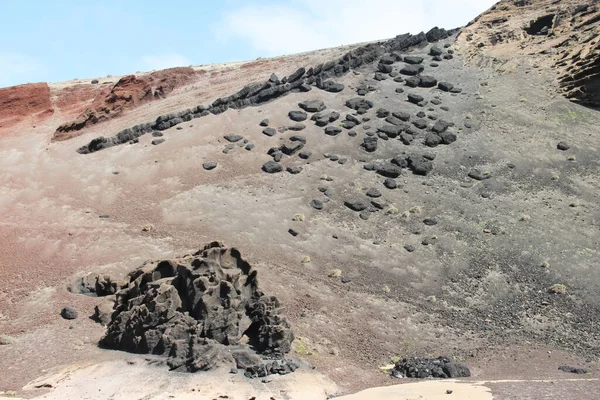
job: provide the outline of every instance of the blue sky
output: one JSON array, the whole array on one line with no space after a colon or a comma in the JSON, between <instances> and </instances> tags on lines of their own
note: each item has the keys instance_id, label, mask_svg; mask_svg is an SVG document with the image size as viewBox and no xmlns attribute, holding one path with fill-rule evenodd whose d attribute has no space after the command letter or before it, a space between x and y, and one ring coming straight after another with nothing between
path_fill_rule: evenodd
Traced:
<instances>
[{"instance_id":1,"label":"blue sky","mask_svg":"<svg viewBox=\"0 0 600 400\"><path fill-rule=\"evenodd\" d=\"M272 0L213 0L207 1L103 0L0 0L3 22L0 26L0 87L30 82L48 81L52 82L126 74L170 67L255 59L390 37L407 32L415 33L436 26L450 28L463 25L493 4L494 0L301 0L276 1Z\"/></svg>"}]
</instances>

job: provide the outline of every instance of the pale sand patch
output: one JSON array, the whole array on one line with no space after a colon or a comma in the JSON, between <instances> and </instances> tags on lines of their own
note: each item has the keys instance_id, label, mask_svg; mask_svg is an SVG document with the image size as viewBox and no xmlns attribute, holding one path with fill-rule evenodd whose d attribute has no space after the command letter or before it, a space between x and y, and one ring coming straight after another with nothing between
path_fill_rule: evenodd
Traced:
<instances>
[{"instance_id":1,"label":"pale sand patch","mask_svg":"<svg viewBox=\"0 0 600 400\"><path fill-rule=\"evenodd\" d=\"M302 368L291 374L283 376L275 375L268 377L269 383L263 383L262 379L247 379L242 373L232 374L225 370L197 373L197 374L169 372L166 365L148 365L140 356L132 356L126 361L107 362L93 365L74 365L55 371L28 384L23 389L28 392L43 389L51 390L47 393L38 395L35 399L99 399L124 400L144 398L153 399L205 399L226 398L230 400L247 400L253 397L260 399L279 398L292 399L325 399L330 395L337 392L337 387L333 382L323 375L307 368Z\"/></svg>"},{"instance_id":2,"label":"pale sand patch","mask_svg":"<svg viewBox=\"0 0 600 400\"><path fill-rule=\"evenodd\" d=\"M484 382L463 382L452 380L446 380L442 381L430 381L404 384L385 387L372 388L352 395L339 397L338 400L385 400L389 399L398 400L415 400L419 399L428 400L449 399L448 390L452 390L451 397L454 400L491 400L493 397L490 388L483 386Z\"/></svg>"}]
</instances>

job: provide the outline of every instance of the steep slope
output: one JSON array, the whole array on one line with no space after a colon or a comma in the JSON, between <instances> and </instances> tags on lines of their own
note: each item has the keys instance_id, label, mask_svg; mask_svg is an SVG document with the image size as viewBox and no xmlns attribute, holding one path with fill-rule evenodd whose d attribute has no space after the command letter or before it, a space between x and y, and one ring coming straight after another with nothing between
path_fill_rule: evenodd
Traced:
<instances>
[{"instance_id":1,"label":"steep slope","mask_svg":"<svg viewBox=\"0 0 600 400\"><path fill-rule=\"evenodd\" d=\"M509 59L517 55L535 56L535 62L541 67L551 68L556 71L559 87L566 97L590 106L596 107L600 106L600 8L597 1L567 0L562 1L546 0L502 0L463 29L458 39L458 44L470 59L482 55L501 59Z\"/></svg>"},{"instance_id":2,"label":"steep slope","mask_svg":"<svg viewBox=\"0 0 600 400\"><path fill-rule=\"evenodd\" d=\"M212 68L197 81L174 90L170 96L121 112L118 117L84 128L76 138L50 142L57 125L47 124L28 136L2 139L0 150L0 200L5 216L0 226L2 260L11 260L0 268L0 331L16 338L9 346L0 346L0 356L11 366L0 379L0 390L18 389L56 364L101 363L53 380L55 399L67 393L105 398L127 397L131 384L140 396L171 395L170 377L177 382L175 395L245 398L257 395L303 398L288 391L295 374L309 374L314 399L396 382L404 362L390 368L391 359L451 357L469 366L473 378L500 399L522 395L585 398L596 381L571 381L567 366L590 369L589 379L597 377L600 278L594 273L600 249L598 238L600 183L598 112L553 95L555 71L533 67L545 55L516 57L515 68L468 47L436 29L427 34L403 35L389 41ZM107 331L87 318L100 303L99 299L66 291L90 273L112 276L115 283L148 259L172 260L218 238L242 251L247 262L260 272L260 287L278 298L295 334L290 353L315 367L259 383L221 370L219 375L167 376L148 364L164 363L162 358L103 351L96 346ZM139 281L134 272L123 286L134 294L117 311L159 309L172 277L153 264ZM131 343L161 342L149 319L127 331ZM61 320L59 310L68 305L80 311L79 319ZM232 394L232 382L256 390ZM37 391L49 381L36 379L28 388ZM181 306L174 313L185 320L191 309ZM321 372L339 386L334 391L317 372ZM80 388L95 370L98 380ZM210 297L211 301L228 301L226 295ZM223 386L206 385L206 376ZM188 272L187 260L177 267ZM180 299L189 295L179 286Z\"/></svg>"}]
</instances>

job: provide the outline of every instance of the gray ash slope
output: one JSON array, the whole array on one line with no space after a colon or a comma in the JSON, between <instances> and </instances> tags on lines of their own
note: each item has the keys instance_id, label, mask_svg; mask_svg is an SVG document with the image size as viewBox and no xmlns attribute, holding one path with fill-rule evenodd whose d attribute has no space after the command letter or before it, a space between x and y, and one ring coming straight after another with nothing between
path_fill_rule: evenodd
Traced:
<instances>
[{"instance_id":1,"label":"gray ash slope","mask_svg":"<svg viewBox=\"0 0 600 400\"><path fill-rule=\"evenodd\" d=\"M598 263L599 175L597 123L598 114L563 100L549 98L543 88L551 78L528 66L506 76L464 65L460 54L452 54L452 37L433 44L422 41L402 54L380 52L377 59L336 77L330 90L292 91L275 102L261 103L268 114L257 117L250 134L223 131L221 136L239 135L224 145L218 166L202 173L221 174L234 162L256 165L254 186L268 188L274 193L261 211L242 178L230 178L226 190L217 185L202 185L191 190L186 202L212 213L207 219L219 233L233 235L225 226L234 221L249 220L257 223L274 213L280 221L259 232L267 242L284 243L287 249L323 251L344 265L341 276L328 281L332 287L409 305L445 330L443 336L423 330L415 351L465 355L489 345L528 341L550 345L590 356L600 356L598 341L600 279L594 272ZM382 363L392 345L383 344L373 354ZM458 337L479 338L463 347L452 345ZM163 131L168 141L177 141L177 130L171 127ZM218 103L213 113L203 108L206 118L219 118ZM326 278L328 263L311 273ZM306 222L291 219L297 211L306 215ZM113 139L102 140L88 150L102 148ZM278 194L302 202L278 201ZM235 207L227 206L229 197L236 197ZM285 124L268 123L275 120L287 119ZM127 151L138 151L133 144Z\"/></svg>"}]
</instances>

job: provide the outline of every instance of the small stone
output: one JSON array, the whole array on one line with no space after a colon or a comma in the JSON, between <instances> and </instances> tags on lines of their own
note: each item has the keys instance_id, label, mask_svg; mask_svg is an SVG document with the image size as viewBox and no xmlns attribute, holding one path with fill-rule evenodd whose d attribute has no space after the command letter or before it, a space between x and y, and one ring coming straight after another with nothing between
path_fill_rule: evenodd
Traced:
<instances>
[{"instance_id":1,"label":"small stone","mask_svg":"<svg viewBox=\"0 0 600 400\"><path fill-rule=\"evenodd\" d=\"M369 219L371 214L369 210L365 210L365 211L360 212L359 217L363 220L367 220Z\"/></svg>"},{"instance_id":2,"label":"small stone","mask_svg":"<svg viewBox=\"0 0 600 400\"><path fill-rule=\"evenodd\" d=\"M269 124L269 119L263 119L260 123L259 125L263 127L267 127Z\"/></svg>"},{"instance_id":3,"label":"small stone","mask_svg":"<svg viewBox=\"0 0 600 400\"><path fill-rule=\"evenodd\" d=\"M61 311L60 315L65 319L70 320L76 319L78 317L78 313L74 308L70 307L64 307Z\"/></svg>"},{"instance_id":4,"label":"small stone","mask_svg":"<svg viewBox=\"0 0 600 400\"><path fill-rule=\"evenodd\" d=\"M398 186L396 180L391 178L386 178L388 179L385 179L384 183L383 183L386 188L391 189L396 189Z\"/></svg>"},{"instance_id":5,"label":"small stone","mask_svg":"<svg viewBox=\"0 0 600 400\"><path fill-rule=\"evenodd\" d=\"M304 214L295 214L292 218L293 221L299 222L303 222L305 221L305 217Z\"/></svg>"},{"instance_id":6,"label":"small stone","mask_svg":"<svg viewBox=\"0 0 600 400\"><path fill-rule=\"evenodd\" d=\"M166 141L164 140L166 139L155 139L151 141L151 144L154 145L158 145Z\"/></svg>"},{"instance_id":7,"label":"small stone","mask_svg":"<svg viewBox=\"0 0 600 400\"><path fill-rule=\"evenodd\" d=\"M311 207L312 207L317 210L322 210L323 208L323 203L321 200L315 199L311 201Z\"/></svg>"},{"instance_id":8,"label":"small stone","mask_svg":"<svg viewBox=\"0 0 600 400\"><path fill-rule=\"evenodd\" d=\"M306 263L310 263L311 261L311 260L310 256L307 255L302 258L301 263L306 264Z\"/></svg>"},{"instance_id":9,"label":"small stone","mask_svg":"<svg viewBox=\"0 0 600 400\"><path fill-rule=\"evenodd\" d=\"M366 194L369 197L376 198L381 197L382 194L381 193L378 189L374 188L372 188L368 190Z\"/></svg>"},{"instance_id":10,"label":"small stone","mask_svg":"<svg viewBox=\"0 0 600 400\"><path fill-rule=\"evenodd\" d=\"M268 173L275 173L280 172L284 169L280 163L273 161L269 161L262 166L262 170Z\"/></svg>"},{"instance_id":11,"label":"small stone","mask_svg":"<svg viewBox=\"0 0 600 400\"><path fill-rule=\"evenodd\" d=\"M341 282L345 284L351 282L352 280L352 278L347 276L343 276L342 278L341 276Z\"/></svg>"},{"instance_id":12,"label":"small stone","mask_svg":"<svg viewBox=\"0 0 600 400\"><path fill-rule=\"evenodd\" d=\"M298 232L293 229L290 228L288 231L288 234L289 232L292 236L296 237L298 234Z\"/></svg>"},{"instance_id":13,"label":"small stone","mask_svg":"<svg viewBox=\"0 0 600 400\"><path fill-rule=\"evenodd\" d=\"M243 137L239 135L235 134L227 134L229 135L225 135L224 137L228 142L233 143L237 142L243 139Z\"/></svg>"},{"instance_id":14,"label":"small stone","mask_svg":"<svg viewBox=\"0 0 600 400\"><path fill-rule=\"evenodd\" d=\"M557 149L563 151L569 150L570 149L570 145L563 141L562 141L557 144Z\"/></svg>"},{"instance_id":15,"label":"small stone","mask_svg":"<svg viewBox=\"0 0 600 400\"><path fill-rule=\"evenodd\" d=\"M446 394L452 394L453 392L453 390L446 390Z\"/></svg>"},{"instance_id":16,"label":"small stone","mask_svg":"<svg viewBox=\"0 0 600 400\"><path fill-rule=\"evenodd\" d=\"M423 223L428 226L432 226L437 225L438 222L436 218L432 217L433 218L427 218L423 220Z\"/></svg>"},{"instance_id":17,"label":"small stone","mask_svg":"<svg viewBox=\"0 0 600 400\"><path fill-rule=\"evenodd\" d=\"M405 246L404 244L404 249L409 252L413 253L416 249L413 245L407 244Z\"/></svg>"},{"instance_id":18,"label":"small stone","mask_svg":"<svg viewBox=\"0 0 600 400\"><path fill-rule=\"evenodd\" d=\"M211 170L215 169L217 166L217 162L205 162L207 163L203 163L203 168L208 171Z\"/></svg>"}]
</instances>

